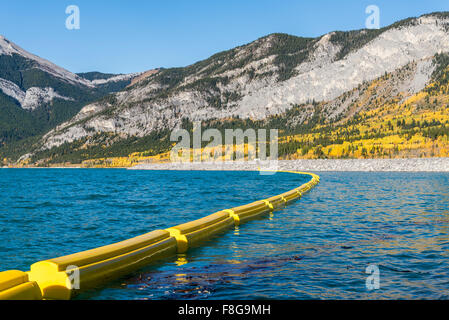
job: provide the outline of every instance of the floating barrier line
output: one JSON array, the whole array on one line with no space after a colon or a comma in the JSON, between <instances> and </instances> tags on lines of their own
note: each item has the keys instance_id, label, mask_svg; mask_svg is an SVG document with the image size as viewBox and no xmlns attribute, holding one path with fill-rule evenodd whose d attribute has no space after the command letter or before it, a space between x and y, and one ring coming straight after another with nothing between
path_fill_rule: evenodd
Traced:
<instances>
[{"instance_id":1,"label":"floating barrier line","mask_svg":"<svg viewBox=\"0 0 449 320\"><path fill-rule=\"evenodd\" d=\"M320 181L319 175L311 173L291 171L278 171L312 176L311 180L299 187L282 194L241 206L223 210L194 221L189 222L163 230L156 230L133 238L109 245L61 257L38 262L32 264L29 271L25 272L14 270L0 272L0 300L37 300L48 299L67 300L82 291L128 274L148 264L166 257L185 252L229 228L238 226L247 221L283 208L291 202L300 198Z\"/></svg>"}]
</instances>

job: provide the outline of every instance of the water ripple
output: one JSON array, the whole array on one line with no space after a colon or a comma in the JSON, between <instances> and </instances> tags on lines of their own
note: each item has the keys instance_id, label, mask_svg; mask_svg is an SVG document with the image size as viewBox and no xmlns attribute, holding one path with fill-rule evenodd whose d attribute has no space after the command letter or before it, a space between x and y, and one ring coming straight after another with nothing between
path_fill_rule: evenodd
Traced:
<instances>
[{"instance_id":1,"label":"water ripple","mask_svg":"<svg viewBox=\"0 0 449 320\"><path fill-rule=\"evenodd\" d=\"M78 298L107 299L389 299L448 299L449 245L449 175L430 173L322 173L320 184L299 201L266 218L254 220L207 242L201 247L192 249L186 254L166 259L126 277L85 293ZM305 182L305 177L281 173L271 176L263 176L249 172L197 172L101 170L19 170L1 169L0 174L2 193L0 200L0 270L15 269L28 270L30 264L37 261L113 243L157 229L164 228L195 219L225 208L240 205L286 191ZM380 272L380 289L369 291L366 287L366 266L376 264Z\"/></svg>"}]
</instances>

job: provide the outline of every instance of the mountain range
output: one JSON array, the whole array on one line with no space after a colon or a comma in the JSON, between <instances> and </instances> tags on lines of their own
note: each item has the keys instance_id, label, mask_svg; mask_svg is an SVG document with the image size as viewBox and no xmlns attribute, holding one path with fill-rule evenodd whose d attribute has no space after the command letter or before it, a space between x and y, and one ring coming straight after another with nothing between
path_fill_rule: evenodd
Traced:
<instances>
[{"instance_id":1,"label":"mountain range","mask_svg":"<svg viewBox=\"0 0 449 320\"><path fill-rule=\"evenodd\" d=\"M384 28L332 32L316 38L306 38L283 34L271 34L255 41L215 55L186 67L153 70L136 74L117 75L95 72L74 74L25 51L5 38L0 37L0 143L0 156L10 163L17 161L45 165L52 163L80 163L87 160L114 157L126 157L134 153L153 156L170 150L169 132L175 128L192 128L192 121L202 121L204 127L231 128L259 127L279 128L281 132L281 156L286 158L307 157L347 157L444 156L447 148L448 118L449 12L438 12L403 20ZM412 139L419 139L418 148L404 147Z\"/></svg>"},{"instance_id":2,"label":"mountain range","mask_svg":"<svg viewBox=\"0 0 449 320\"><path fill-rule=\"evenodd\" d=\"M0 35L0 144L5 145L43 134L57 125L68 120L78 113L82 107L109 94L120 90L130 84L132 79L141 74L116 75L93 72L78 74L72 73L48 61L30 53Z\"/></svg>"}]
</instances>

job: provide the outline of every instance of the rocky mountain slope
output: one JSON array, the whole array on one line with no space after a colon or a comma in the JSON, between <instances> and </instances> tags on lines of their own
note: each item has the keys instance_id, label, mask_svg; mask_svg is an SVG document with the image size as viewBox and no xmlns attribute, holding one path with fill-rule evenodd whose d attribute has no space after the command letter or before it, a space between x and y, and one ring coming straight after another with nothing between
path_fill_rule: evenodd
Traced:
<instances>
[{"instance_id":1,"label":"rocky mountain slope","mask_svg":"<svg viewBox=\"0 0 449 320\"><path fill-rule=\"evenodd\" d=\"M207 123L229 123L229 119L261 122L288 131L293 128L302 131L314 117L337 123L349 119L370 108L375 101L386 103L395 99L400 103L424 90L431 82L438 64L436 60L437 54L449 52L449 13L435 13L404 20L378 30L361 30L346 32L332 32L317 38L304 38L281 34L272 34L240 47L219 53L205 60L184 68L164 69L114 94L87 105L73 118L50 131L32 147L31 154L34 160L45 158L53 160L66 153L82 150L86 157L94 157L100 154L118 155L125 152L153 149L155 144L170 145L167 141L167 131L193 121L200 120ZM376 94L371 93L372 85L385 77L381 87L376 87ZM100 147L111 152L97 153Z\"/></svg>"},{"instance_id":2,"label":"rocky mountain slope","mask_svg":"<svg viewBox=\"0 0 449 320\"><path fill-rule=\"evenodd\" d=\"M105 75L100 73L77 74L72 73L50 62L26 51L4 37L0 35L0 145L5 145L29 137L44 133L58 124L69 119L80 111L81 107L110 93L121 90L129 84L131 80L141 74L119 75ZM93 74L95 74L96 78L88 78Z\"/></svg>"}]
</instances>

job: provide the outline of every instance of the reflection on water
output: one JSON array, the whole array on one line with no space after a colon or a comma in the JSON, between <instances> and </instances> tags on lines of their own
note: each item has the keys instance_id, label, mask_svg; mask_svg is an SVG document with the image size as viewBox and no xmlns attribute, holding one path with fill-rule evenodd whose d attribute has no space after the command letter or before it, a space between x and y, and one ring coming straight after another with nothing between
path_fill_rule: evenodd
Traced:
<instances>
[{"instance_id":1,"label":"reflection on water","mask_svg":"<svg viewBox=\"0 0 449 320\"><path fill-rule=\"evenodd\" d=\"M185 254L178 254L178 257L175 263L179 268L181 266L188 263L188 259L187 261Z\"/></svg>"},{"instance_id":2,"label":"reflection on water","mask_svg":"<svg viewBox=\"0 0 449 320\"><path fill-rule=\"evenodd\" d=\"M449 174L423 173L321 173L321 183L299 201L262 219L250 221L184 254L169 258L105 286L80 295L78 299L447 299L449 268ZM263 176L247 172L129 172L121 170L23 171L1 170L0 181L6 188L0 203L0 253L1 269L26 268L35 261L115 242L159 228L164 228L200 217L219 210L277 194L302 184L304 177L287 174ZM371 291L366 288L366 266L376 264L380 271L380 289Z\"/></svg>"},{"instance_id":3,"label":"reflection on water","mask_svg":"<svg viewBox=\"0 0 449 320\"><path fill-rule=\"evenodd\" d=\"M133 288L137 290L141 290L150 289L155 287L164 289L164 298L171 299L201 299L209 296L220 286L239 283L243 284L255 274L260 273L268 274L274 269L284 267L287 263L299 261L303 258L299 256L267 258L244 261L238 260L228 261L224 263L209 264L197 267L187 265L181 268L174 270L168 270L161 272L153 272L141 273L137 276L126 280L122 285L127 288Z\"/></svg>"}]
</instances>

